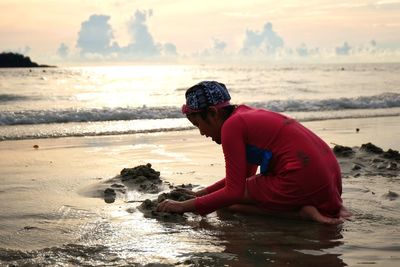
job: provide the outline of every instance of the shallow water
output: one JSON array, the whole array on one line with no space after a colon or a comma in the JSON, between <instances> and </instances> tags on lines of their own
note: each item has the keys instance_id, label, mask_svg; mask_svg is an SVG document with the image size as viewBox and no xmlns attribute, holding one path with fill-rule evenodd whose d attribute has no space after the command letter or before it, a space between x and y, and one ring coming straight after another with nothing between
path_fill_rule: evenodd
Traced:
<instances>
[{"instance_id":1,"label":"shallow water","mask_svg":"<svg viewBox=\"0 0 400 267\"><path fill-rule=\"evenodd\" d=\"M398 196L388 195L388 191L400 193L400 177L365 176L355 178L351 177L344 180L344 201L354 214L352 220L338 226L327 226L310 222L281 219L270 217L247 216L225 212L214 213L205 218L189 214L184 221L163 221L146 218L135 208L139 203L128 203L121 199L112 204L99 204L95 206L83 208L65 205L58 209L48 213L25 213L19 219L17 214L2 214L1 227L7 227L7 218L13 217L9 223L18 224L18 220L23 220L26 226L13 233L1 233L0 263L15 265L33 264L46 265L78 265L105 266L144 265L153 263L164 264L168 266L284 266L288 265L307 266L397 266L400 262L400 235L398 228L400 217L400 200ZM138 199L136 192L131 192L127 198ZM151 195L138 195L145 198Z\"/></svg>"}]
</instances>

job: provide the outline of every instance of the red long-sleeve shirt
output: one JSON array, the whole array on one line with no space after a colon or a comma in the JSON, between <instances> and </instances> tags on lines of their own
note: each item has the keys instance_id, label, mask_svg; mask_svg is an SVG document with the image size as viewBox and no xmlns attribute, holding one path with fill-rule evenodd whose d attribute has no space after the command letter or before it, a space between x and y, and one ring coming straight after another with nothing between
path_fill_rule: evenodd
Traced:
<instances>
[{"instance_id":1,"label":"red long-sleeve shirt","mask_svg":"<svg viewBox=\"0 0 400 267\"><path fill-rule=\"evenodd\" d=\"M248 163L246 156L246 145L250 145L273 152L266 175L247 183L247 188L249 195L267 210L279 212L294 211L305 205L315 205L323 214L335 216L341 206L341 183L340 170L336 159L328 145L312 132L296 121L281 114L265 110L252 108L241 104L224 123L221 130L221 139L225 162L226 174L225 178L206 188L207 195L196 198L195 204L197 212L204 215L223 207L238 203L243 199L246 186L246 179L254 175L258 166Z\"/></svg>"}]
</instances>

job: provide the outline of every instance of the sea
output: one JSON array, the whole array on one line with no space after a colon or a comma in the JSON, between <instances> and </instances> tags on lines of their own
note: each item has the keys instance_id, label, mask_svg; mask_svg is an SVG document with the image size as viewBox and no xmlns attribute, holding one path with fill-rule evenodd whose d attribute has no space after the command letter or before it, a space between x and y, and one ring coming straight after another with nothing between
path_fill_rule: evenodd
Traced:
<instances>
[{"instance_id":1,"label":"sea","mask_svg":"<svg viewBox=\"0 0 400 267\"><path fill-rule=\"evenodd\" d=\"M246 104L285 113L300 121L326 120L348 118L362 118L400 115L400 64L375 64L285 65L258 64L246 66L240 65L225 66L193 65L159 65L99 67L70 67L22 69L0 69L0 140L18 140L22 139L127 134L164 131L176 131L185 130L192 127L181 113L181 107L185 100L184 94L189 87L203 80L214 80L224 83L231 93L232 104Z\"/></svg>"},{"instance_id":2,"label":"sea","mask_svg":"<svg viewBox=\"0 0 400 267\"><path fill-rule=\"evenodd\" d=\"M190 213L185 221L162 221L146 218L136 208L137 203L129 203L120 200L112 204L104 203L103 195L89 197L82 193L81 184L101 184L111 177L89 176L108 168L102 163L121 162L120 158L134 155L134 151L163 149L148 140L158 140L162 135L181 134L194 128L181 113L185 91L191 86L203 80L214 80L224 83L230 91L232 104L245 104L284 113L302 122L366 120L385 117L392 124L400 124L400 64L260 64L243 65L151 65L0 69L0 152L20 156L14 160L7 155L0 155L13 166L0 169L0 266L236 266L240 267L253 266L400 266L400 184L399 163L361 153L358 159L342 158L340 163L348 167L350 175L343 177L343 200L353 214L352 220L337 226L330 226L304 221L283 219L271 217L264 218L228 213L214 213L204 218ZM185 145L192 145L194 154L198 150L203 160L196 163L181 158L181 154L172 154L163 150L164 157L182 161L181 166L189 165L189 171L174 169L175 176L185 176L199 184L201 173L190 172L191 167L211 172L215 168L223 169L223 164L198 165L216 156L199 149L189 133ZM112 136L124 135L132 144L122 147L118 153L111 152L114 144L122 141ZM87 160L94 164L92 168L82 170L71 167ZM134 192L128 192L128 200L136 201L148 197ZM158 166L167 167L176 163L166 161ZM358 169L366 171L360 175L353 175ZM377 168L375 173L366 173L372 167ZM64 166L64 173L59 173L60 166ZM88 143L89 148L78 146ZM137 153L138 158L147 153ZM40 144L36 149L31 144Z\"/></svg>"}]
</instances>

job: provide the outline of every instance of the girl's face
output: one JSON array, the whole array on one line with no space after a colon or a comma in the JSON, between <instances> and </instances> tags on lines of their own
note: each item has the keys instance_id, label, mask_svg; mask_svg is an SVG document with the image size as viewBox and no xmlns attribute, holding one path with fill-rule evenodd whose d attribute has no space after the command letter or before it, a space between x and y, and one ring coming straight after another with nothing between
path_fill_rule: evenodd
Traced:
<instances>
[{"instance_id":1,"label":"girl's face","mask_svg":"<svg viewBox=\"0 0 400 267\"><path fill-rule=\"evenodd\" d=\"M199 129L201 135L205 135L207 137L211 137L213 141L217 143L217 144L221 144L221 130L222 124L218 116L218 112L214 112L212 111L207 113L207 115L206 119L204 119L199 115L201 114L192 114L188 116L189 121L195 126Z\"/></svg>"}]
</instances>

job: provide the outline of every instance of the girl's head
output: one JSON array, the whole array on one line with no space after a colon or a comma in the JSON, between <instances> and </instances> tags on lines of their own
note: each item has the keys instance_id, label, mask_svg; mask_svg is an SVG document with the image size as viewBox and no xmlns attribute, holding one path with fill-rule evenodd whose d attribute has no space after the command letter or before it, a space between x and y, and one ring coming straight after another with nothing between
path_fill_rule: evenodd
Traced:
<instances>
[{"instance_id":1,"label":"girl's head","mask_svg":"<svg viewBox=\"0 0 400 267\"><path fill-rule=\"evenodd\" d=\"M216 143L221 144L221 128L223 123L229 116L233 112L234 108L229 102L231 98L227 89L224 84L213 81L203 81L191 87L187 90L185 95L187 103L182 106L182 111L192 123L194 125L199 128L201 134L212 138Z\"/></svg>"}]
</instances>

